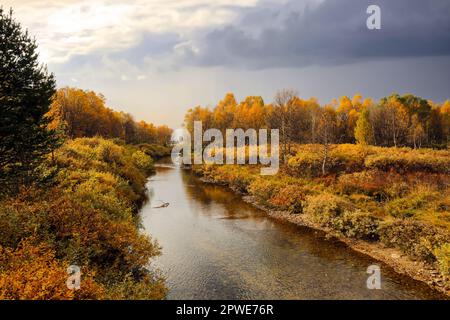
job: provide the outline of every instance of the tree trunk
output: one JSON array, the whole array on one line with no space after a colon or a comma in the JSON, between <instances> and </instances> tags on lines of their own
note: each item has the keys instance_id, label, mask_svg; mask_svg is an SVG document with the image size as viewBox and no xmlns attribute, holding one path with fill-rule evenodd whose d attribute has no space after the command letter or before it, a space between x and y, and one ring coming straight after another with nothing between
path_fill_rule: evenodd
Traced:
<instances>
[{"instance_id":1,"label":"tree trunk","mask_svg":"<svg viewBox=\"0 0 450 320\"><path fill-rule=\"evenodd\" d=\"M324 156L322 164L322 175L325 176L326 172L325 167L326 169L326 164L328 156L328 146L327 142L324 146Z\"/></svg>"}]
</instances>

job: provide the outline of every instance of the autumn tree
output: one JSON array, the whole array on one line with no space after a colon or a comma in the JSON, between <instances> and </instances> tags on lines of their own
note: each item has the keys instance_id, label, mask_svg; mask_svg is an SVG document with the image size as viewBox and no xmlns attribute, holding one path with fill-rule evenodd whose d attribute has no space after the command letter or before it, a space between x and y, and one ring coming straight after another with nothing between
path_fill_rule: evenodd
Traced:
<instances>
[{"instance_id":1,"label":"autumn tree","mask_svg":"<svg viewBox=\"0 0 450 320\"><path fill-rule=\"evenodd\" d=\"M369 145L373 143L373 131L371 123L370 125L369 111L366 107L360 114L356 124L355 131L355 138L358 143L365 146L365 145Z\"/></svg>"},{"instance_id":2,"label":"autumn tree","mask_svg":"<svg viewBox=\"0 0 450 320\"><path fill-rule=\"evenodd\" d=\"M1 190L16 192L19 185L35 182L41 174L38 168L46 156L58 146L58 137L55 131L48 129L49 119L46 115L49 110L51 99L55 92L55 83L54 76L47 71L45 66L39 64L36 41L29 36L28 32L23 30L20 24L14 20L12 10L8 14L0 7L0 180Z\"/></svg>"},{"instance_id":3,"label":"autumn tree","mask_svg":"<svg viewBox=\"0 0 450 320\"><path fill-rule=\"evenodd\" d=\"M334 108L330 106L326 106L321 112L320 115L317 128L317 134L318 140L323 147L322 168L322 174L325 175L326 173L326 167L329 155L330 145L336 142L337 132L337 125L336 112Z\"/></svg>"},{"instance_id":4,"label":"autumn tree","mask_svg":"<svg viewBox=\"0 0 450 320\"><path fill-rule=\"evenodd\" d=\"M441 106L440 111L441 125L443 129L443 140L447 146L448 148L450 141L450 100L448 100Z\"/></svg>"},{"instance_id":5,"label":"autumn tree","mask_svg":"<svg viewBox=\"0 0 450 320\"><path fill-rule=\"evenodd\" d=\"M214 110L213 115L213 127L219 129L224 135L226 130L232 128L234 116L236 111L237 103L235 98L232 93L228 93L223 100L222 99Z\"/></svg>"},{"instance_id":6,"label":"autumn tree","mask_svg":"<svg viewBox=\"0 0 450 320\"><path fill-rule=\"evenodd\" d=\"M425 131L421 122L418 115L414 114L411 118L411 124L409 130L409 140L412 144L414 148L420 148L422 145L423 140L426 136L425 135Z\"/></svg>"},{"instance_id":7,"label":"autumn tree","mask_svg":"<svg viewBox=\"0 0 450 320\"><path fill-rule=\"evenodd\" d=\"M290 153L292 140L294 123L295 119L294 114L295 110L294 105L295 98L297 97L297 93L293 90L280 90L276 95L274 99L273 108L271 114L271 128L277 128L280 130L281 146L281 155L284 162L286 162L288 154Z\"/></svg>"}]
</instances>

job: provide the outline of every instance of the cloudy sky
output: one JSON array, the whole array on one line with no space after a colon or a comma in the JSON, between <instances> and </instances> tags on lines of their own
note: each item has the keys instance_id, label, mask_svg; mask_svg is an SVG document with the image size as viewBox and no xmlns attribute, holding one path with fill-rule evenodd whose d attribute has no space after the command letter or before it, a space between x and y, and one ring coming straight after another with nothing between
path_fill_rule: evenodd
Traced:
<instances>
[{"instance_id":1,"label":"cloudy sky","mask_svg":"<svg viewBox=\"0 0 450 320\"><path fill-rule=\"evenodd\" d=\"M107 97L109 106L129 112L139 119L179 127L187 108L197 105L212 106L229 91L234 92L238 100L250 95L260 95L269 102L279 88L293 88L304 98L315 96L324 104L336 97L358 93L378 98L394 92L405 93L411 92L439 102L450 97L450 1L446 0L132 0L125 1L113 0L1 0L4 7L13 7L16 17L38 40L42 59L56 75L59 86L74 86L103 93ZM371 4L380 5L382 12L382 30L371 31L366 28L367 8Z\"/></svg>"}]
</instances>

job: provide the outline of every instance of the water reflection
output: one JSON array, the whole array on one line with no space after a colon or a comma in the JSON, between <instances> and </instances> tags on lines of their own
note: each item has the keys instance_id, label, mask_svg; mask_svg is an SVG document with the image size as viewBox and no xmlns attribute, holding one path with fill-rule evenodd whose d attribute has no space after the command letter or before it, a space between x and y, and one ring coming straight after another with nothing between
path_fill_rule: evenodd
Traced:
<instances>
[{"instance_id":1,"label":"water reflection","mask_svg":"<svg viewBox=\"0 0 450 320\"><path fill-rule=\"evenodd\" d=\"M208 185L201 182L189 172L167 164L157 169L157 174L149 181L150 201L142 210L144 227L163 246L163 255L154 262L167 276L170 291L168 299L429 299L443 298L425 285L394 273L386 266L382 265L382 290L367 290L366 285L366 268L375 262L366 256L355 253L341 244L325 239L322 233L278 222L266 217L264 213L243 202L240 197L222 187ZM151 208L159 201L170 202L169 207L161 209Z\"/></svg>"}]
</instances>

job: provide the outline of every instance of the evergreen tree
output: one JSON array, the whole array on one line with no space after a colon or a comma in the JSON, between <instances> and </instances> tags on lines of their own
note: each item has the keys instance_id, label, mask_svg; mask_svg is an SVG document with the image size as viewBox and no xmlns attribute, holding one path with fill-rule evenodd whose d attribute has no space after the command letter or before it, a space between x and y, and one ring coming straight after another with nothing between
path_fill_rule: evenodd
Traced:
<instances>
[{"instance_id":1,"label":"evergreen tree","mask_svg":"<svg viewBox=\"0 0 450 320\"><path fill-rule=\"evenodd\" d=\"M372 127L370 123L369 114L369 110L365 107L360 114L356 124L355 131L355 138L358 143L362 145L369 145L373 143L373 131Z\"/></svg>"},{"instance_id":2,"label":"evergreen tree","mask_svg":"<svg viewBox=\"0 0 450 320\"><path fill-rule=\"evenodd\" d=\"M14 20L12 10L6 12L0 7L0 194L17 191L20 185L33 183L39 174L39 167L46 156L58 146L58 139L55 131L47 129L50 119L46 117L56 85L53 74L49 74L45 66L41 65L38 60L37 46L35 40L30 37L27 31L23 30L20 24Z\"/></svg>"}]
</instances>

